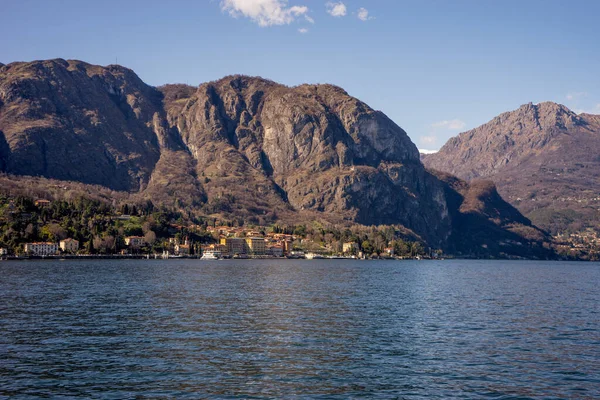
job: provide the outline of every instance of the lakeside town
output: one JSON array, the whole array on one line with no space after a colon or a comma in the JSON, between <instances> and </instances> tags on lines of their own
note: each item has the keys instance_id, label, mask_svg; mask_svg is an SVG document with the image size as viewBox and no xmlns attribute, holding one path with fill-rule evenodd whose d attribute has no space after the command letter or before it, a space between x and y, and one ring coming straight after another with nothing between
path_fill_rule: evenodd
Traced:
<instances>
[{"instance_id":1,"label":"lakeside town","mask_svg":"<svg viewBox=\"0 0 600 400\"><path fill-rule=\"evenodd\" d=\"M5 196L0 198L0 259L58 258L149 258L153 259L186 258L216 259L229 258L241 259L250 258L289 258L316 259L329 258L376 259L441 258L441 250L426 248L421 242L408 240L393 226L340 228L318 224L289 226L247 224L243 221L230 221L186 215L179 211L155 208L151 202L140 204L124 204L116 207L94 200L79 198L71 202Z\"/></svg>"},{"instance_id":2,"label":"lakeside town","mask_svg":"<svg viewBox=\"0 0 600 400\"><path fill-rule=\"evenodd\" d=\"M158 259L181 258L221 259L270 258L296 258L311 259L334 258L369 259L437 259L450 256L437 249L430 248L418 240L408 238L405 232L394 226L367 227L363 226L344 227L326 226L316 223L292 226L261 226L241 220L226 220L213 217L195 216L174 209L156 208L152 203L111 205L95 200L78 198L70 202L60 200L34 199L21 196L13 197L0 194L0 259L61 258L145 258ZM563 233L554 237L556 252L565 259L580 259L597 260L600 256L600 237L596 231L589 229L582 232ZM469 259L473 255L462 255Z\"/></svg>"},{"instance_id":3,"label":"lakeside town","mask_svg":"<svg viewBox=\"0 0 600 400\"><path fill-rule=\"evenodd\" d=\"M0 248L0 256L6 259L93 257L100 258L150 258L157 259L180 258L197 258L209 260L234 258L235 259L264 258L319 259L334 258L357 259L402 259L441 258L441 251L425 255L419 246L406 249L410 254L397 255L395 247L383 247L383 251L366 254L357 242L342 242L341 247L321 246L313 241L297 235L291 234L268 232L261 230L223 226L209 227L205 230L214 238L218 238L218 242L209 244L194 243L187 237L182 239L178 236L166 239L160 246L165 249L160 253L152 252L152 244L145 236L128 236L124 238L126 248L115 254L104 253L89 253L76 239L66 238L56 242L40 242L24 243L22 250L12 253L6 248ZM120 218L130 218L130 216L120 216Z\"/></svg>"}]
</instances>

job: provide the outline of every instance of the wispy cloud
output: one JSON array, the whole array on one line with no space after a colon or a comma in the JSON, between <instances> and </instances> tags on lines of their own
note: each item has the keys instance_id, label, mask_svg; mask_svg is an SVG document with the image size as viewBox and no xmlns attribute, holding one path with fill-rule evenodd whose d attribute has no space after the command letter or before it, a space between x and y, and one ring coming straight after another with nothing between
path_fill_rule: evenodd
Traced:
<instances>
[{"instance_id":1,"label":"wispy cloud","mask_svg":"<svg viewBox=\"0 0 600 400\"><path fill-rule=\"evenodd\" d=\"M431 124L431 128L438 129L459 130L461 130L465 128L467 124L463 121L458 119L455 119L451 120L446 120L438 122Z\"/></svg>"},{"instance_id":2,"label":"wispy cloud","mask_svg":"<svg viewBox=\"0 0 600 400\"><path fill-rule=\"evenodd\" d=\"M306 28L302 28L298 29L298 32L302 34L305 34L309 32L310 31Z\"/></svg>"},{"instance_id":3,"label":"wispy cloud","mask_svg":"<svg viewBox=\"0 0 600 400\"><path fill-rule=\"evenodd\" d=\"M316 23L315 22L315 20L311 17L307 15L304 16L304 17L306 21L312 24Z\"/></svg>"},{"instance_id":4,"label":"wispy cloud","mask_svg":"<svg viewBox=\"0 0 600 400\"><path fill-rule=\"evenodd\" d=\"M313 18L307 17L308 7L304 6L288 6L287 0L222 0L220 4L223 11L229 13L233 18L245 17L250 19L262 27L266 27L276 25L284 25L289 24L294 21L299 17L304 16L309 22Z\"/></svg>"},{"instance_id":5,"label":"wispy cloud","mask_svg":"<svg viewBox=\"0 0 600 400\"><path fill-rule=\"evenodd\" d=\"M343 2L339 1L341 2L330 2L326 3L326 9L329 14L335 17L341 17L346 16L347 12L347 10L346 6Z\"/></svg>"},{"instance_id":6,"label":"wispy cloud","mask_svg":"<svg viewBox=\"0 0 600 400\"><path fill-rule=\"evenodd\" d=\"M566 95L566 99L569 100L573 100L578 98L587 96L587 92L571 92Z\"/></svg>"},{"instance_id":7,"label":"wispy cloud","mask_svg":"<svg viewBox=\"0 0 600 400\"><path fill-rule=\"evenodd\" d=\"M357 17L361 20L363 21L367 21L370 20L375 18L369 15L369 11L365 8L359 8L358 12L357 13Z\"/></svg>"}]
</instances>

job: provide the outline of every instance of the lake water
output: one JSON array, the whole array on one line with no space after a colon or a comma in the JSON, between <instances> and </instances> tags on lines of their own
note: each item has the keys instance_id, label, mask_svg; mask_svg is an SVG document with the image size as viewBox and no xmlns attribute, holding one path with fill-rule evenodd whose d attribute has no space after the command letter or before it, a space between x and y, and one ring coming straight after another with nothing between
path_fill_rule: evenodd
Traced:
<instances>
[{"instance_id":1,"label":"lake water","mask_svg":"<svg viewBox=\"0 0 600 400\"><path fill-rule=\"evenodd\" d=\"M387 398L394 399L505 398L600 398L600 263L477 261L382 261L322 260L306 261L279 260L199 261L97 261L0 262L0 397L29 398L266 398Z\"/></svg>"}]
</instances>

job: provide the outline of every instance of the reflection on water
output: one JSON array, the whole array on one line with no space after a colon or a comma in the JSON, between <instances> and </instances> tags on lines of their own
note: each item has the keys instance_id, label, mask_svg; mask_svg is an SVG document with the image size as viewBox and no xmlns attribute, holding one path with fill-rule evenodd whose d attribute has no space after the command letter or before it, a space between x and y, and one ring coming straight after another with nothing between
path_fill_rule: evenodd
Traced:
<instances>
[{"instance_id":1,"label":"reflection on water","mask_svg":"<svg viewBox=\"0 0 600 400\"><path fill-rule=\"evenodd\" d=\"M370 397L385 398L462 398L485 397L508 398L600 398L600 264L451 261L432 262L363 262L342 260L310 261L241 260L212 262L189 260L173 261L1 262L0 269L0 396L45 397L163 398L168 397L260 398L283 397L326 398Z\"/></svg>"}]
</instances>

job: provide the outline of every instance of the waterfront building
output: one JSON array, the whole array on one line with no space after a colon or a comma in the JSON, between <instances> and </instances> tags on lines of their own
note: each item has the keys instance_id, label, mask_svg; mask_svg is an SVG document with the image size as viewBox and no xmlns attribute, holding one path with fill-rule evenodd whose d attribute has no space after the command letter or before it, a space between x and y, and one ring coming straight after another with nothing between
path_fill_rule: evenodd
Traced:
<instances>
[{"instance_id":1,"label":"waterfront building","mask_svg":"<svg viewBox=\"0 0 600 400\"><path fill-rule=\"evenodd\" d=\"M250 250L251 254L258 255L264 255L266 254L266 250L265 239L261 237L248 237L250 238L246 238L246 242L249 250Z\"/></svg>"},{"instance_id":2,"label":"waterfront building","mask_svg":"<svg viewBox=\"0 0 600 400\"><path fill-rule=\"evenodd\" d=\"M175 244L174 249L176 254L181 255L190 255L190 245L189 245L186 240L186 244Z\"/></svg>"},{"instance_id":3,"label":"waterfront building","mask_svg":"<svg viewBox=\"0 0 600 400\"><path fill-rule=\"evenodd\" d=\"M238 254L248 254L248 246L246 240L243 238L221 238L220 244L227 247L227 253L231 256Z\"/></svg>"},{"instance_id":4,"label":"waterfront building","mask_svg":"<svg viewBox=\"0 0 600 400\"><path fill-rule=\"evenodd\" d=\"M227 255L228 251L227 246L223 244L209 244L211 245L204 246L202 250L204 252L208 251L217 252L221 253L221 255Z\"/></svg>"},{"instance_id":5,"label":"waterfront building","mask_svg":"<svg viewBox=\"0 0 600 400\"><path fill-rule=\"evenodd\" d=\"M353 242L345 242L347 243L343 243L343 252L346 253L353 253L358 251L359 249L359 247L357 243Z\"/></svg>"},{"instance_id":6,"label":"waterfront building","mask_svg":"<svg viewBox=\"0 0 600 400\"><path fill-rule=\"evenodd\" d=\"M3 256L8 254L8 249L6 248L0 248L0 256Z\"/></svg>"},{"instance_id":7,"label":"waterfront building","mask_svg":"<svg viewBox=\"0 0 600 400\"><path fill-rule=\"evenodd\" d=\"M24 248L25 253L35 256L42 256L53 255L58 252L58 244L49 242L38 242L34 243L25 243Z\"/></svg>"},{"instance_id":8,"label":"waterfront building","mask_svg":"<svg viewBox=\"0 0 600 400\"><path fill-rule=\"evenodd\" d=\"M79 249L80 244L77 240L70 238L66 238L68 239L60 240L59 245L60 249L64 252L76 253Z\"/></svg>"},{"instance_id":9,"label":"waterfront building","mask_svg":"<svg viewBox=\"0 0 600 400\"><path fill-rule=\"evenodd\" d=\"M271 255L275 257L282 257L284 253L283 247L281 246L271 246L270 248L269 246L268 253Z\"/></svg>"},{"instance_id":10,"label":"waterfront building","mask_svg":"<svg viewBox=\"0 0 600 400\"><path fill-rule=\"evenodd\" d=\"M135 248L139 248L145 245L145 241L144 237L134 236L130 236L125 238L125 244L130 247Z\"/></svg>"},{"instance_id":11,"label":"waterfront building","mask_svg":"<svg viewBox=\"0 0 600 400\"><path fill-rule=\"evenodd\" d=\"M283 251L284 255L288 255L292 252L293 248L292 241L287 239L285 239L282 243Z\"/></svg>"}]
</instances>

